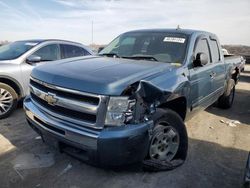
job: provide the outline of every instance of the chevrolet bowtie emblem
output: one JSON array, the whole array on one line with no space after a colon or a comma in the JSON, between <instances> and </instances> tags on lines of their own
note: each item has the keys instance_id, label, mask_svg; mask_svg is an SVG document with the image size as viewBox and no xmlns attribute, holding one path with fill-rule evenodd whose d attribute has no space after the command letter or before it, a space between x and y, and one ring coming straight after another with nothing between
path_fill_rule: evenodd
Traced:
<instances>
[{"instance_id":1,"label":"chevrolet bowtie emblem","mask_svg":"<svg viewBox=\"0 0 250 188\"><path fill-rule=\"evenodd\" d=\"M46 102L47 100L48 104L53 105L54 106L58 100L56 97L56 95L51 93L47 93L49 94L46 94L44 98Z\"/></svg>"}]
</instances>

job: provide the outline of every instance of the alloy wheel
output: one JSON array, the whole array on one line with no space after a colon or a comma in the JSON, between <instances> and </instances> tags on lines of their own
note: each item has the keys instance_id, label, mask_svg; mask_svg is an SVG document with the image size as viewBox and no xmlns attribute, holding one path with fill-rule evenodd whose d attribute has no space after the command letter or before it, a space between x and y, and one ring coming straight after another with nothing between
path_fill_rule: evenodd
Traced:
<instances>
[{"instance_id":1,"label":"alloy wheel","mask_svg":"<svg viewBox=\"0 0 250 188\"><path fill-rule=\"evenodd\" d=\"M180 143L180 138L178 133L176 129L171 126L167 125L166 126L166 122L160 122L156 127L156 132L153 136L151 140L150 146L149 153L151 159L163 160L170 161L174 158L178 150Z\"/></svg>"},{"instance_id":2,"label":"alloy wheel","mask_svg":"<svg viewBox=\"0 0 250 188\"><path fill-rule=\"evenodd\" d=\"M2 115L6 113L11 109L13 102L13 97L10 92L5 89L1 88L0 89L0 115Z\"/></svg>"}]
</instances>

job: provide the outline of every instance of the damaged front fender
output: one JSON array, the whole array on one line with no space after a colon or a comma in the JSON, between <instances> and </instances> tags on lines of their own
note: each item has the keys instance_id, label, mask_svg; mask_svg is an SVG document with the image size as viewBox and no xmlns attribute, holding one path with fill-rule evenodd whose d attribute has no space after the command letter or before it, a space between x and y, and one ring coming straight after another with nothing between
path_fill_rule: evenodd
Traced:
<instances>
[{"instance_id":1,"label":"damaged front fender","mask_svg":"<svg viewBox=\"0 0 250 188\"><path fill-rule=\"evenodd\" d=\"M159 88L153 85L149 82L145 81L140 81L138 88L136 92L136 98L142 98L143 100L144 101L150 104L155 103L157 101L158 103L164 101L169 97L171 93L169 92L163 91Z\"/></svg>"},{"instance_id":2,"label":"damaged front fender","mask_svg":"<svg viewBox=\"0 0 250 188\"><path fill-rule=\"evenodd\" d=\"M146 121L150 119L150 115L152 115L155 111L158 106L164 102L167 101L168 98L171 94L171 92L164 91L151 83L143 80L139 82L136 89L133 93L134 96L133 96L136 100L137 102L135 110L135 122L137 122Z\"/></svg>"}]
</instances>

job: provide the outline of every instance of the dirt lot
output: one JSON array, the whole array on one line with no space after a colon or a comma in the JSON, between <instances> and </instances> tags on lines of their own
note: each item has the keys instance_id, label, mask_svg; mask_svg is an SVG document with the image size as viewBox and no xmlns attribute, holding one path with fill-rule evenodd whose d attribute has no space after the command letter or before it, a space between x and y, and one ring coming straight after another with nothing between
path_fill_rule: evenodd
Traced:
<instances>
[{"instance_id":1,"label":"dirt lot","mask_svg":"<svg viewBox=\"0 0 250 188\"><path fill-rule=\"evenodd\" d=\"M178 187L240 187L243 177L248 151L250 151L250 66L248 66L244 74L242 74L241 81L237 86L236 99L233 108L229 110L220 110L215 107L211 107L186 123L188 128L189 140L189 154L186 163L182 166L172 171L156 173L151 173L143 172L136 168L124 170L104 170L89 166L65 154L59 153L55 150L46 146L37 135L31 129L26 123L23 111L20 107L10 118L0 121L0 187L69 187L73 188L82 187L108 187L106 188L118 187ZM237 120L242 122L235 127L233 127L221 122L222 119L225 122L232 120Z\"/></svg>"}]
</instances>

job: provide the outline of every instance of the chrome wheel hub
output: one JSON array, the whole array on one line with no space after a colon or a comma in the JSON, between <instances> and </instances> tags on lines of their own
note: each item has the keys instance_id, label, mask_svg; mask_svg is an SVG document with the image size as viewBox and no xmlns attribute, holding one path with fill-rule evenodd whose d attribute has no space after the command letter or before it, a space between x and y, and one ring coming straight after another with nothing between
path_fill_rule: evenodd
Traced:
<instances>
[{"instance_id":1,"label":"chrome wheel hub","mask_svg":"<svg viewBox=\"0 0 250 188\"><path fill-rule=\"evenodd\" d=\"M159 124L157 127L157 131L156 134L153 135L150 146L149 154L152 160L153 159L164 160L171 161L175 156L178 150L180 141L179 135L175 128L168 126Z\"/></svg>"},{"instance_id":2,"label":"chrome wheel hub","mask_svg":"<svg viewBox=\"0 0 250 188\"><path fill-rule=\"evenodd\" d=\"M10 93L10 92L2 88L0 88L0 115L2 115L9 111L10 110L13 103L13 97Z\"/></svg>"}]
</instances>

